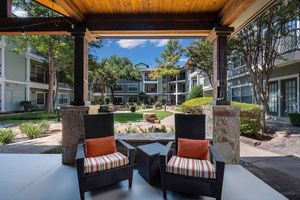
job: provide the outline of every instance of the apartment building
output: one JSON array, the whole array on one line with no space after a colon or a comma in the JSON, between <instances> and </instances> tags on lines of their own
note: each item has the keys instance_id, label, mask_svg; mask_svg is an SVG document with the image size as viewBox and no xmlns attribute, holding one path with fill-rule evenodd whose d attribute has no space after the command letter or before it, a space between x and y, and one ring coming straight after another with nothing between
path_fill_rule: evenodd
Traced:
<instances>
[{"instance_id":1,"label":"apartment building","mask_svg":"<svg viewBox=\"0 0 300 200\"><path fill-rule=\"evenodd\" d=\"M290 22L293 28L294 37L287 37L282 40L279 48L279 52L284 53L284 58L276 61L275 64L275 68L272 73L269 82L269 114L274 116L285 117L292 112L299 112L300 102L299 89L300 59L300 20L295 20ZM228 71L228 98L235 101L250 103L255 103L255 99L253 95L252 86L250 75L244 64L242 58L235 63L233 63L232 69Z\"/></svg>"},{"instance_id":2,"label":"apartment building","mask_svg":"<svg viewBox=\"0 0 300 200\"><path fill-rule=\"evenodd\" d=\"M144 63L139 63L133 66L141 71L142 81L120 80L118 81L116 90L114 92L114 102L117 104L122 104L128 102L138 102L138 97L140 92L144 92L146 95L148 103L153 103L162 99L166 99L167 101L168 95L167 86L167 82L165 78L158 77L158 78L154 80L149 77L149 74L155 70L155 68L148 65ZM180 69L180 74L171 80L170 89L171 93L171 97L170 102L175 105L183 103L187 99L188 89L188 82L187 80L188 70L184 68ZM105 90L105 95L111 98L111 92L107 87ZM99 93L94 93L93 96L97 96L102 95Z\"/></svg>"},{"instance_id":3,"label":"apartment building","mask_svg":"<svg viewBox=\"0 0 300 200\"><path fill-rule=\"evenodd\" d=\"M0 112L10 112L21 111L22 109L19 102L26 101L31 101L32 105L37 109L44 109L47 103L48 83L48 74L47 59L41 56L33 49L28 48L24 55L21 55L11 52L3 37L0 40L0 100ZM55 102L55 106L65 105L70 103L73 96L73 92L72 88L65 84L59 82L58 87L57 99Z\"/></svg>"}]
</instances>

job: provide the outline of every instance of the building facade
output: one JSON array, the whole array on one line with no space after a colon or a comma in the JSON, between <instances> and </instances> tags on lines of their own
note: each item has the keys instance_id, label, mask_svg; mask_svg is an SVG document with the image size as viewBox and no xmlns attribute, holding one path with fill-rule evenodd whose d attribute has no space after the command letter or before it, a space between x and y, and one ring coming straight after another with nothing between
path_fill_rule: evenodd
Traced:
<instances>
[{"instance_id":1,"label":"building facade","mask_svg":"<svg viewBox=\"0 0 300 200\"><path fill-rule=\"evenodd\" d=\"M288 113L299 112L300 102L300 98L299 94L300 90L299 86L300 82L299 78L300 70L300 20L294 20L292 26L294 28L292 37L287 37L283 39L279 48L279 52L283 53L283 59L277 60L275 63L275 67L271 75L269 82L269 109L268 113L271 115L281 117L286 117ZM232 67L228 72L228 98L234 101L249 103L256 103L253 93L251 77L241 58Z\"/></svg>"},{"instance_id":2,"label":"building facade","mask_svg":"<svg viewBox=\"0 0 300 200\"><path fill-rule=\"evenodd\" d=\"M138 101L138 97L140 92L145 93L147 98L147 103L153 103L162 99L167 99L169 93L167 89L167 82L165 78L158 77L158 78L154 80L149 77L149 74L155 70L155 68L143 63L139 63L133 66L141 71L141 77L142 77L141 81L121 80L118 81L116 89L114 92L114 102L117 104L123 104L128 102L132 103ZM180 69L180 74L171 80L170 87L171 96L170 103L176 105L183 103L187 99L188 89L188 70L184 68ZM105 96L109 97L112 102L111 96L111 92L107 87L105 90ZM93 96L100 96L100 93L94 93Z\"/></svg>"},{"instance_id":3,"label":"building facade","mask_svg":"<svg viewBox=\"0 0 300 200\"><path fill-rule=\"evenodd\" d=\"M1 113L8 112L22 111L23 107L19 104L23 101L30 101L35 109L44 109L47 103L48 85L48 73L47 60L32 49L28 48L24 55L17 54L11 51L9 46L3 37L0 40L0 111ZM59 83L58 86L57 99L55 102L55 106L65 105L70 103L73 96L73 92L72 88L65 84Z\"/></svg>"}]
</instances>

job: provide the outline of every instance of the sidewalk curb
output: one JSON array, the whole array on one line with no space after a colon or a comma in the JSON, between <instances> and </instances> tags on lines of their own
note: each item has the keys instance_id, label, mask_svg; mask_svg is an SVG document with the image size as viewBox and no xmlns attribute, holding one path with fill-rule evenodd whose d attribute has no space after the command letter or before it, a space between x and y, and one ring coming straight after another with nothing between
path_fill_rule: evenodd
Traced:
<instances>
[{"instance_id":1,"label":"sidewalk curb","mask_svg":"<svg viewBox=\"0 0 300 200\"><path fill-rule=\"evenodd\" d=\"M261 141L254 139L242 136L240 136L240 142L242 142L249 145L254 146L259 146L261 143Z\"/></svg>"}]
</instances>

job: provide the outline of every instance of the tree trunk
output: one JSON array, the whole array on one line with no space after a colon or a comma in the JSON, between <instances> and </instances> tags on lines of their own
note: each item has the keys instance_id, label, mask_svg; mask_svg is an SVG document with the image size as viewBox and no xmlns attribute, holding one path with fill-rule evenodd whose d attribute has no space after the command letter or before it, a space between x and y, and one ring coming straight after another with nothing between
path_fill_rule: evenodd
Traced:
<instances>
[{"instance_id":1,"label":"tree trunk","mask_svg":"<svg viewBox=\"0 0 300 200\"><path fill-rule=\"evenodd\" d=\"M261 122L262 130L263 133L266 133L266 116L268 108L268 100L265 100L264 98L263 103L263 107L262 118Z\"/></svg>"},{"instance_id":2,"label":"tree trunk","mask_svg":"<svg viewBox=\"0 0 300 200\"><path fill-rule=\"evenodd\" d=\"M111 96L112 100L111 101L113 105L115 104L114 99L114 89L111 88Z\"/></svg>"},{"instance_id":3,"label":"tree trunk","mask_svg":"<svg viewBox=\"0 0 300 200\"><path fill-rule=\"evenodd\" d=\"M49 52L49 79L48 90L47 107L46 112L49 113L53 112L54 111L53 106L53 100L54 94L55 74L56 70L54 64L54 51L52 47L51 49L51 45L50 43Z\"/></svg>"}]
</instances>

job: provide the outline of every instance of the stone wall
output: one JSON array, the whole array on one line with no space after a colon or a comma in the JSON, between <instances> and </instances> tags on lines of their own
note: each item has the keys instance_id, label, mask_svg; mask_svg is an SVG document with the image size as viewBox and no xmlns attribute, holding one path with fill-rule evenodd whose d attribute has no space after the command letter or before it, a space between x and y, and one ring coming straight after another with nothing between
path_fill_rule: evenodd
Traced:
<instances>
[{"instance_id":1,"label":"stone wall","mask_svg":"<svg viewBox=\"0 0 300 200\"><path fill-rule=\"evenodd\" d=\"M226 163L235 164L239 164L240 158L240 108L231 106L218 106L208 105L203 107L203 112L206 116L206 139L212 139L213 143L216 147L218 151L224 159Z\"/></svg>"}]
</instances>

